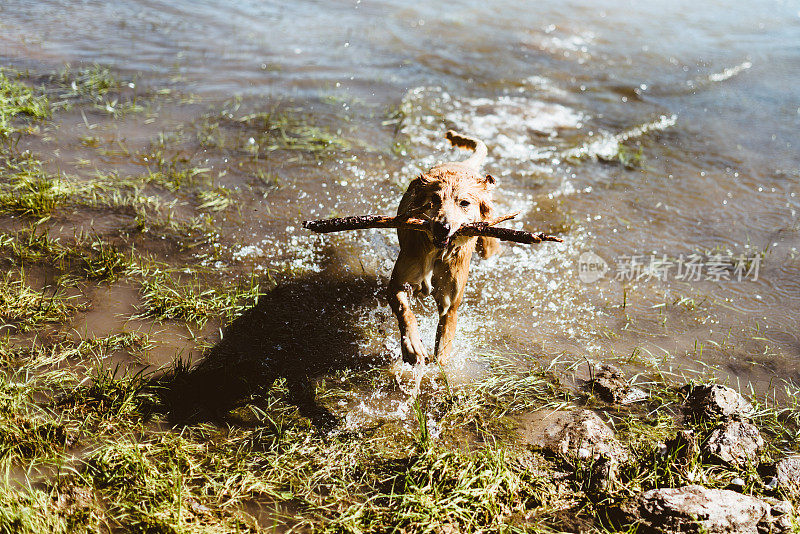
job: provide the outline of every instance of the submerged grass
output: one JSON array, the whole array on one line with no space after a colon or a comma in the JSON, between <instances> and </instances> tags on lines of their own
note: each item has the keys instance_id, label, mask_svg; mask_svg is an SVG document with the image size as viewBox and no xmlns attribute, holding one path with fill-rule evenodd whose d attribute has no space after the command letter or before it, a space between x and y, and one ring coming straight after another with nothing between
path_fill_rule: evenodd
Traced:
<instances>
[{"instance_id":1,"label":"submerged grass","mask_svg":"<svg viewBox=\"0 0 800 534\"><path fill-rule=\"evenodd\" d=\"M21 75L15 71L0 67L0 141L8 140L13 134L28 131L22 120L27 119L43 119L49 117L51 112L48 100L45 96L36 94L32 88L21 80Z\"/></svg>"},{"instance_id":2,"label":"submerged grass","mask_svg":"<svg viewBox=\"0 0 800 534\"><path fill-rule=\"evenodd\" d=\"M89 280L111 282L132 271L137 262L133 251L123 252L114 244L97 235L79 234L69 241L51 237L47 228L39 230L39 226L35 225L29 229L8 233L0 233L0 251L4 252L8 258L22 265L32 265L54 267L64 274L63 282L67 282L70 277L78 277Z\"/></svg>"},{"instance_id":3,"label":"submerged grass","mask_svg":"<svg viewBox=\"0 0 800 534\"><path fill-rule=\"evenodd\" d=\"M197 137L202 146L236 151L248 154L255 159L266 159L272 152L285 151L317 157L336 152L345 152L351 148L351 143L344 138L339 131L335 132L321 124L313 117L297 109L286 106L276 106L270 111L241 114L241 101L235 100L226 105L221 113L207 115L198 128Z\"/></svg>"},{"instance_id":4,"label":"submerged grass","mask_svg":"<svg viewBox=\"0 0 800 534\"><path fill-rule=\"evenodd\" d=\"M143 111L145 107L140 103L135 92L136 84L132 81L124 81L114 74L109 68L96 64L80 67L74 70L68 63L61 72L52 78L57 86L54 91L59 99L54 105L64 108L82 104L89 104L96 110L104 112L118 118L124 115Z\"/></svg>"}]
</instances>

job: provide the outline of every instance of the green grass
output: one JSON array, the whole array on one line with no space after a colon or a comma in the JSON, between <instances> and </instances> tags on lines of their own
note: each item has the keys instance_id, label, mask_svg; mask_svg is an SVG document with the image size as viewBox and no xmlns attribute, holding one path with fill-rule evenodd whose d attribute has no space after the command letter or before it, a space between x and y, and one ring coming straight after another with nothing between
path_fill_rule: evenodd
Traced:
<instances>
[{"instance_id":1,"label":"green grass","mask_svg":"<svg viewBox=\"0 0 800 534\"><path fill-rule=\"evenodd\" d=\"M6 140L14 133L27 131L22 120L27 119L44 119L50 116L51 111L48 100L45 96L36 94L30 86L20 80L21 76L13 70L0 68L0 140Z\"/></svg>"},{"instance_id":2,"label":"green grass","mask_svg":"<svg viewBox=\"0 0 800 534\"><path fill-rule=\"evenodd\" d=\"M197 138L203 146L246 153L256 160L268 158L271 153L278 151L287 151L319 157L350 150L351 144L341 134L317 123L315 118L297 109L277 105L270 110L240 115L240 102L232 100L220 114L208 114L200 124L197 133Z\"/></svg>"},{"instance_id":3,"label":"green grass","mask_svg":"<svg viewBox=\"0 0 800 534\"><path fill-rule=\"evenodd\" d=\"M246 309L253 307L257 302L261 290L255 277L251 277L248 281L229 287L215 287L204 284L199 278L183 276L165 269L155 267L141 272L143 305L136 317L148 317L160 320L178 320L203 326L210 319L221 319L222 324L228 324Z\"/></svg>"},{"instance_id":4,"label":"green grass","mask_svg":"<svg viewBox=\"0 0 800 534\"><path fill-rule=\"evenodd\" d=\"M7 272L0 276L0 332L12 331L17 332L25 332L49 323L57 323L64 322L76 312L84 307L75 298L66 296L63 290L56 287L45 287L40 290L35 289L26 281L25 272Z\"/></svg>"},{"instance_id":5,"label":"green grass","mask_svg":"<svg viewBox=\"0 0 800 534\"><path fill-rule=\"evenodd\" d=\"M94 110L104 112L118 118L127 114L144 111L145 107L140 103L135 92L127 95L128 90L135 90L136 84L132 81L124 81L117 76L107 67L97 64L74 69L68 64L58 75L53 77L58 86L57 91L60 101L56 103L59 107L68 108L78 104L87 103L91 104Z\"/></svg>"},{"instance_id":6,"label":"green grass","mask_svg":"<svg viewBox=\"0 0 800 534\"><path fill-rule=\"evenodd\" d=\"M132 252L123 252L115 245L97 235L77 234L70 241L51 237L47 229L34 226L28 229L10 233L0 233L0 250L10 258L22 265L32 265L56 267L62 274L89 280L111 282L131 271L136 263Z\"/></svg>"},{"instance_id":7,"label":"green grass","mask_svg":"<svg viewBox=\"0 0 800 534\"><path fill-rule=\"evenodd\" d=\"M78 188L73 184L60 178L53 178L46 175L42 169L41 162L29 159L21 163L11 163L6 170L4 183L0 185L0 210L6 213L28 217L43 221L49 218L54 211L71 201L71 197L78 192Z\"/></svg>"}]
</instances>

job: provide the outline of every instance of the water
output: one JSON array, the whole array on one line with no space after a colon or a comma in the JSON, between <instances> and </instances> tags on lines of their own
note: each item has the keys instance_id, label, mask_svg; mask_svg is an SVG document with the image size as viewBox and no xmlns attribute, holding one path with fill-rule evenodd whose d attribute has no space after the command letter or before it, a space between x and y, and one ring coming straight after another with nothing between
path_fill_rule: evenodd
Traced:
<instances>
[{"instance_id":1,"label":"water","mask_svg":"<svg viewBox=\"0 0 800 534\"><path fill-rule=\"evenodd\" d=\"M220 218L218 242L227 255L217 266L232 273L283 268L299 273L352 272L377 278L375 298L352 309L358 326L365 331L360 351L390 360L399 353L395 324L379 291L397 253L396 237L385 230L312 237L300 228L299 220L344 214L391 213L409 179L435 162L456 157L442 139L447 127L480 136L491 149L485 169L498 177L498 211L522 211L514 227L564 232L564 245L506 246L502 255L474 265L459 325L452 376L466 381L482 368L480 354L493 351L598 359L635 354L634 367L655 363L670 371L701 371L712 365L723 379L752 383L762 391L774 378L800 380L800 261L798 257L800 193L800 2L504 2L325 2L121 1L117 2L6 0L0 7L0 60L42 72L70 64L100 62L157 87L168 86L199 95L205 104L219 107L234 95L242 95L242 110L265 110L272 101L290 101L352 142L354 159L335 161L267 161L262 164L288 184L265 197L248 195L252 172L235 170L242 152L208 153L204 164L216 172L231 170L220 183L237 192L245 216ZM625 256L654 254L675 260L693 253L752 256L764 252L757 279L681 281L676 279L615 280ZM578 257L589 250L604 259L611 269L603 279L587 284L578 275ZM110 136L144 139L171 123L166 113L155 126L132 123L106 129ZM367 399L352 403L370 418L378 408L402 415L407 406ZM435 329L432 304L419 308L424 336L431 347ZM330 248L346 251L345 267L329 265ZM196 119L203 111L199 105L175 121ZM398 157L387 150L397 140L405 153ZM404 110L402 120L393 120L392 109Z\"/></svg>"}]
</instances>

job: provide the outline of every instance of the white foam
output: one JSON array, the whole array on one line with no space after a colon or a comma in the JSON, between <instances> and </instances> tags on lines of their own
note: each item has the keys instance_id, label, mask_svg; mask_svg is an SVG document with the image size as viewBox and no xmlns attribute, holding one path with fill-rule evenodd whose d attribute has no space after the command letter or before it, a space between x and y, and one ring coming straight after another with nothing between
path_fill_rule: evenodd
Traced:
<instances>
[{"instance_id":1,"label":"white foam","mask_svg":"<svg viewBox=\"0 0 800 534\"><path fill-rule=\"evenodd\" d=\"M402 171L408 175L413 175L423 171L437 163L440 156L447 148L444 139L444 123L453 123L457 129L491 142L489 161L504 160L504 164L513 163L525 163L529 170L531 158L542 150L534 143L541 139L554 140L563 131L580 129L587 118L583 113L561 104L547 102L525 96L502 95L498 97L483 97L455 99L438 87L417 87L408 92L403 104L406 115L401 131L412 145L426 150L420 150L422 158L408 164ZM548 167L535 167L536 172L549 172Z\"/></svg>"},{"instance_id":2,"label":"white foam","mask_svg":"<svg viewBox=\"0 0 800 534\"><path fill-rule=\"evenodd\" d=\"M569 97L569 93L565 90L557 86L549 79L538 75L534 75L527 78L522 82L528 87L520 89L524 90L532 88L547 95L554 96L561 98L565 98Z\"/></svg>"},{"instance_id":3,"label":"white foam","mask_svg":"<svg viewBox=\"0 0 800 534\"><path fill-rule=\"evenodd\" d=\"M556 35L556 28L551 26L546 29L544 34L532 35L522 40L525 44L559 57L577 60L580 63L584 63L591 58L590 46L595 38L595 34L591 32L587 31L569 34L564 32L560 32Z\"/></svg>"},{"instance_id":4,"label":"white foam","mask_svg":"<svg viewBox=\"0 0 800 534\"><path fill-rule=\"evenodd\" d=\"M620 144L628 140L637 138L653 131L661 131L674 126L677 122L677 114L668 116L662 115L657 119L631 128L616 134L602 132L594 136L594 140L575 148L562 151L557 154L559 158L578 158L611 159L619 155ZM553 153L541 152L540 157L544 158L553 157Z\"/></svg>"},{"instance_id":5,"label":"white foam","mask_svg":"<svg viewBox=\"0 0 800 534\"><path fill-rule=\"evenodd\" d=\"M745 61L740 64L736 65L732 67L726 68L721 72L712 74L708 76L709 81L715 82L719 82L727 80L752 67L752 63L749 61Z\"/></svg>"}]
</instances>

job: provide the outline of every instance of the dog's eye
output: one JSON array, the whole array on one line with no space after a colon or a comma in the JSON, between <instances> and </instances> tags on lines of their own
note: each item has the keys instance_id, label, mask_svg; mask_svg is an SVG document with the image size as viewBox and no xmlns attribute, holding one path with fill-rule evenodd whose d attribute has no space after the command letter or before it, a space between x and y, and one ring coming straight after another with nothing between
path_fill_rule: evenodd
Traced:
<instances>
[{"instance_id":1,"label":"dog's eye","mask_svg":"<svg viewBox=\"0 0 800 534\"><path fill-rule=\"evenodd\" d=\"M465 199L466 200L463 200L459 201L459 205L463 208L467 208L471 205L470 201Z\"/></svg>"},{"instance_id":2,"label":"dog's eye","mask_svg":"<svg viewBox=\"0 0 800 534\"><path fill-rule=\"evenodd\" d=\"M435 195L430 198L430 204L434 207L439 206L441 203L441 198Z\"/></svg>"}]
</instances>

